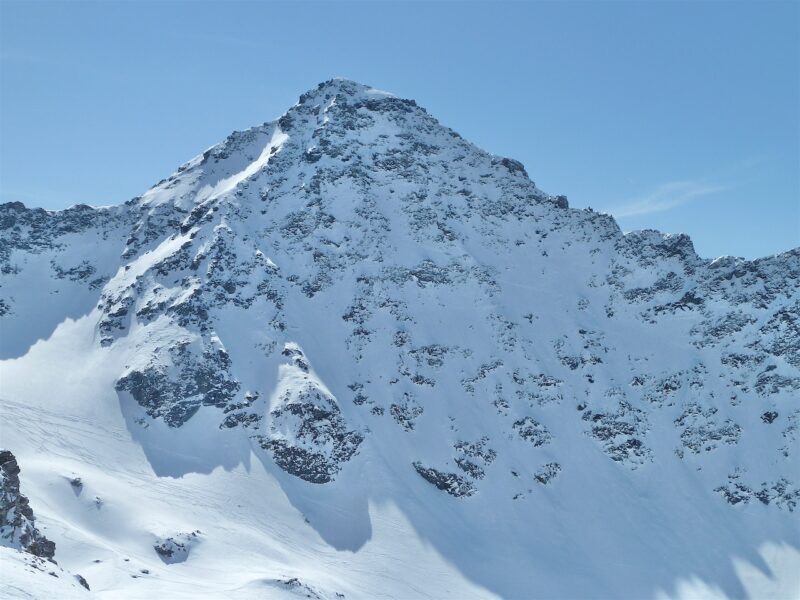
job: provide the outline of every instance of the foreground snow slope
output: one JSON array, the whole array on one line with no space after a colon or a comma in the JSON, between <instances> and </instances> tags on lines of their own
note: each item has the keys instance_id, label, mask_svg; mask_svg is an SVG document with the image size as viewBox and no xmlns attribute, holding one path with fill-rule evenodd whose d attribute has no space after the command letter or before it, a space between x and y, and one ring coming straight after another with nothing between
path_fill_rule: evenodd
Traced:
<instances>
[{"instance_id":1,"label":"foreground snow slope","mask_svg":"<svg viewBox=\"0 0 800 600\"><path fill-rule=\"evenodd\" d=\"M0 207L0 393L3 409L2 445L14 452L22 468L22 485L62 568L83 575L97 596L394 598L545 597L794 597L800 589L798 434L800 411L800 250L755 261L699 258L687 236L645 231L624 235L610 216L568 208L566 198L543 194L516 161L486 154L443 126L414 103L346 80L332 80L307 93L280 119L231 136L124 206L99 209L79 206L56 214L9 203Z\"/></svg>"}]
</instances>

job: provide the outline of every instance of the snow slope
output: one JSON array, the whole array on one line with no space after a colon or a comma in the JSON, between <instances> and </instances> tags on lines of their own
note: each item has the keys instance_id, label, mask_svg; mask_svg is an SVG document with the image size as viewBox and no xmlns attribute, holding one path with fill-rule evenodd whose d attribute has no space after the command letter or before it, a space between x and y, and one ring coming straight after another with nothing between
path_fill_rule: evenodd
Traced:
<instances>
[{"instance_id":1,"label":"snow slope","mask_svg":"<svg viewBox=\"0 0 800 600\"><path fill-rule=\"evenodd\" d=\"M227 137L139 197L117 207L48 212L13 204L0 205L0 351L1 445L14 453L22 469L21 484L62 569L83 575L99 597L562 598L800 597L800 473L797 467L800 383L800 249L755 261L699 258L687 236L645 231L624 235L610 216L568 207L567 199L539 191L519 162L485 153L442 125L415 103L347 80L331 80L308 92L282 118ZM33 597L49 597L41 574L13 568L16 589L29 584Z\"/></svg>"}]
</instances>

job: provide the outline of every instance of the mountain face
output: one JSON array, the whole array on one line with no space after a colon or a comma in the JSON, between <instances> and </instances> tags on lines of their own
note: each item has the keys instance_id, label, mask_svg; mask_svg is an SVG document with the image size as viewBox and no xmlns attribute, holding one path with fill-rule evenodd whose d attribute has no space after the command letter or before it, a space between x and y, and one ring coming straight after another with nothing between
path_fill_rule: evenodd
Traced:
<instances>
[{"instance_id":1,"label":"mountain face","mask_svg":"<svg viewBox=\"0 0 800 600\"><path fill-rule=\"evenodd\" d=\"M788 596L800 590L800 249L755 261L699 258L687 236L646 231L623 234L610 215L569 208L566 198L539 191L519 162L487 154L442 125L415 103L347 80L331 80L306 93L282 118L232 135L125 205L50 212L13 203L0 206L0 392L3 407L2 442L22 465L21 486L56 545L58 564L85 575L94 593L111 597L262 597L363 598ZM20 570L18 587L36 595L38 580Z\"/></svg>"}]
</instances>

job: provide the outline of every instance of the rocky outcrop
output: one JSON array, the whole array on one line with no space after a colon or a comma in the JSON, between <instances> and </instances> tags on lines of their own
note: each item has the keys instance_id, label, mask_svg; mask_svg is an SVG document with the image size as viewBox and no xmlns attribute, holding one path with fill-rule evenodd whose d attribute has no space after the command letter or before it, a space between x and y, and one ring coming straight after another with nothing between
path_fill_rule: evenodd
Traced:
<instances>
[{"instance_id":1,"label":"rocky outcrop","mask_svg":"<svg viewBox=\"0 0 800 600\"><path fill-rule=\"evenodd\" d=\"M515 421L512 427L517 433L519 437L537 447L549 443L552 437L546 427L531 417L525 417L525 418Z\"/></svg>"},{"instance_id":2,"label":"rocky outcrop","mask_svg":"<svg viewBox=\"0 0 800 600\"><path fill-rule=\"evenodd\" d=\"M558 463L553 462L545 464L535 472L534 479L542 485L546 485L550 483L558 476L562 469L561 465Z\"/></svg>"},{"instance_id":3,"label":"rocky outcrop","mask_svg":"<svg viewBox=\"0 0 800 600\"><path fill-rule=\"evenodd\" d=\"M308 482L318 484L330 482L345 463L353 457L364 438L360 432L349 430L334 399L311 382L307 382L304 387L294 386L286 390L270 413L272 421L269 435L256 437L262 447L270 452L276 464L287 472Z\"/></svg>"},{"instance_id":4,"label":"rocky outcrop","mask_svg":"<svg viewBox=\"0 0 800 600\"><path fill-rule=\"evenodd\" d=\"M0 450L0 543L49 560L53 560L55 552L55 544L44 536L36 526L34 513L27 498L20 492L20 468L14 455L9 450Z\"/></svg>"},{"instance_id":5,"label":"rocky outcrop","mask_svg":"<svg viewBox=\"0 0 800 600\"><path fill-rule=\"evenodd\" d=\"M761 482L757 484L746 483L742 471L737 471L728 475L728 481L714 490L722 495L730 505L747 504L754 500L766 505L773 504L792 513L800 500L800 489L791 482L785 478L780 478L776 481L770 482Z\"/></svg>"},{"instance_id":6,"label":"rocky outcrop","mask_svg":"<svg viewBox=\"0 0 800 600\"><path fill-rule=\"evenodd\" d=\"M240 388L240 384L229 374L230 358L223 348L200 348L188 342L179 342L154 355L145 367L132 370L117 381L116 388L118 392L128 392L150 417L163 419L166 424L172 427L179 427L194 415L201 406L229 407Z\"/></svg>"},{"instance_id":7,"label":"rocky outcrop","mask_svg":"<svg viewBox=\"0 0 800 600\"><path fill-rule=\"evenodd\" d=\"M419 475L437 488L455 497L465 497L473 495L476 491L476 488L472 482L454 473L443 472L434 468L426 467L419 462L414 462L413 466Z\"/></svg>"},{"instance_id":8,"label":"rocky outcrop","mask_svg":"<svg viewBox=\"0 0 800 600\"><path fill-rule=\"evenodd\" d=\"M619 400L615 411L599 411L585 410L581 418L590 424L590 428L587 433L598 441L606 453L612 460L625 464L633 469L646 462L652 460L652 452L643 442L647 429L647 421L645 413L625 400Z\"/></svg>"},{"instance_id":9,"label":"rocky outcrop","mask_svg":"<svg viewBox=\"0 0 800 600\"><path fill-rule=\"evenodd\" d=\"M191 550L200 540L200 531L195 531L188 533L181 533L164 538L160 538L154 543L153 548L161 560L166 564L172 564L184 562L188 559Z\"/></svg>"}]
</instances>

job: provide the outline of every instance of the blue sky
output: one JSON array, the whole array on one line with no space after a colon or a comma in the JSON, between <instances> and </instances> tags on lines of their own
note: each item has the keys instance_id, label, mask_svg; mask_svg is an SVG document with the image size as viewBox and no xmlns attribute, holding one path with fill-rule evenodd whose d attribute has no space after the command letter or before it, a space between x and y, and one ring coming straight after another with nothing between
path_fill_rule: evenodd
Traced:
<instances>
[{"instance_id":1,"label":"blue sky","mask_svg":"<svg viewBox=\"0 0 800 600\"><path fill-rule=\"evenodd\" d=\"M542 190L568 195L571 205L612 212L625 230L647 228L689 233L702 256L732 254L753 258L800 246L800 2L635 2L393 3L155 2L57 3L0 1L0 201L23 201L26 205L60 209L75 203L114 204L138 195L187 160L232 132L280 116L304 91L333 76L344 76L415 99L443 122L486 150L521 160Z\"/></svg>"}]
</instances>

